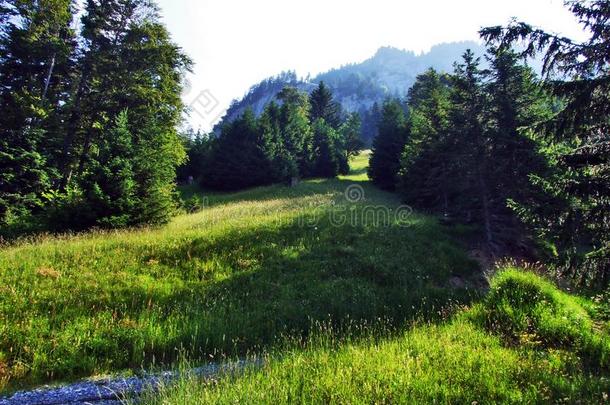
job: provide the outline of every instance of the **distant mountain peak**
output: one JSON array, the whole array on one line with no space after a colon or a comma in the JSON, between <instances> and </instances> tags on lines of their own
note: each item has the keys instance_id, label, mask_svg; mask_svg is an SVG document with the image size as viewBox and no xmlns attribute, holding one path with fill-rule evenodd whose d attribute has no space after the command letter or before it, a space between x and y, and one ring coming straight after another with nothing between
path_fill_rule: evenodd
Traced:
<instances>
[{"instance_id":1,"label":"distant mountain peak","mask_svg":"<svg viewBox=\"0 0 610 405\"><path fill-rule=\"evenodd\" d=\"M391 46L381 46L377 51L373 58L374 59L390 57L401 57L406 54L410 54L415 56L414 52L401 49Z\"/></svg>"},{"instance_id":2,"label":"distant mountain peak","mask_svg":"<svg viewBox=\"0 0 610 405\"><path fill-rule=\"evenodd\" d=\"M380 104L389 97L405 97L417 76L432 67L439 71L449 72L453 70L453 64L460 59L466 49L472 49L478 56L483 56L485 49L475 41L463 41L459 42L434 45L428 52L420 54L390 46L380 47L372 57L360 63L346 65L319 75L305 82L296 78L295 72L286 72L265 80L254 86L250 90L241 100L234 101L222 122L230 122L239 116L249 107L259 116L268 102L275 99L276 94L286 85L294 86L303 91L311 91L319 81L324 81L332 90L336 100L341 103L344 109L349 112L359 112L364 116L375 103Z\"/></svg>"}]
</instances>

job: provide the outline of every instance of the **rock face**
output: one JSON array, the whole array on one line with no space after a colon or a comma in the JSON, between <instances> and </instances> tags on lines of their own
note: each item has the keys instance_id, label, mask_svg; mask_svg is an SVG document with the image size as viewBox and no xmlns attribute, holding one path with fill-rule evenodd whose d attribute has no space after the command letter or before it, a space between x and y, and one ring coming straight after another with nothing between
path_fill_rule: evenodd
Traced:
<instances>
[{"instance_id":1,"label":"rock face","mask_svg":"<svg viewBox=\"0 0 610 405\"><path fill-rule=\"evenodd\" d=\"M466 49L471 49L479 56L484 56L484 48L476 42L457 42L433 46L429 52L421 55L391 47L381 47L373 57L361 63L347 65L319 75L311 80L299 80L294 72L285 72L275 77L267 79L251 88L246 97L233 102L222 122L231 122L239 116L248 108L252 108L256 115L260 115L267 103L275 99L276 94L286 85L294 86L303 91L310 92L323 80L334 93L335 99L341 103L345 111L360 113L364 122L375 104L381 105L386 98L391 97L404 98L418 75L430 67L440 71L449 72L453 71L453 63L459 60ZM371 138L373 133L364 134L365 138Z\"/></svg>"},{"instance_id":2,"label":"rock face","mask_svg":"<svg viewBox=\"0 0 610 405\"><path fill-rule=\"evenodd\" d=\"M140 377L110 379L95 381L86 381L59 387L44 387L36 390L20 392L6 398L0 398L0 405L90 405L121 405L127 399L137 402L138 397L145 392L156 391L161 387L170 385L182 375L178 372L167 372L163 373L147 375ZM238 361L233 363L213 364L192 370L188 373L206 380L223 374L238 372L249 366L259 367L263 363L259 361Z\"/></svg>"}]
</instances>

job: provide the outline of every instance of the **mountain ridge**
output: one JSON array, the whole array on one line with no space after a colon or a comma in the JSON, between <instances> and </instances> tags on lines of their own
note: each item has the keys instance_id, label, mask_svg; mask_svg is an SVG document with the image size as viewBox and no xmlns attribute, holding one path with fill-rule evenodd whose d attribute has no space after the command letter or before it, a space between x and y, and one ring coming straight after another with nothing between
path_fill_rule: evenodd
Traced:
<instances>
[{"instance_id":1,"label":"mountain ridge","mask_svg":"<svg viewBox=\"0 0 610 405\"><path fill-rule=\"evenodd\" d=\"M275 99L276 94L285 86L293 86L302 91L311 92L320 82L324 82L332 91L336 99L347 113L358 112L364 121L368 120L372 108L390 97L404 98L418 75L430 67L443 72L451 72L454 64L468 48L482 58L486 49L474 40L436 44L427 52L419 53L390 46L380 47L373 56L361 62L347 64L320 74L309 80L300 78L292 71L284 72L266 79L252 86L242 98L232 102L225 115L215 129L217 130L223 125L234 120L250 108L258 115L262 113L266 104ZM368 141L374 135L366 133L362 136ZM363 126L368 127L365 121Z\"/></svg>"}]
</instances>

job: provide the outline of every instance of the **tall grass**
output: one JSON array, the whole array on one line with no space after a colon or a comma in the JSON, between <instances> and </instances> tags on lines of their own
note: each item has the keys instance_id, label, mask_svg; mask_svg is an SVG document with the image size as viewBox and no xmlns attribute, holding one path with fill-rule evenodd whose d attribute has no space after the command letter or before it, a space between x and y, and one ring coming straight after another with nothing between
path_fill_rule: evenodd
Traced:
<instances>
[{"instance_id":1,"label":"tall grass","mask_svg":"<svg viewBox=\"0 0 610 405\"><path fill-rule=\"evenodd\" d=\"M185 350L194 361L249 354L273 347L288 337L306 338L316 321L330 322L338 327L351 323L387 319L395 327L423 314L431 316L453 301L466 302L475 294L471 291L451 289L448 280L457 276L474 286L480 273L455 240L431 218L413 214L406 223L383 222L374 216L360 215L371 205L396 210L400 204L392 195L376 190L365 181L366 158L361 158L352 175L336 180L311 180L293 188L274 186L230 194L200 194L205 208L194 214L180 216L165 227L114 232L93 232L85 235L41 238L4 247L0 252L0 389L9 390L25 384L71 379L83 376L171 364ZM367 199L349 204L344 195L345 188L355 183L363 187ZM364 219L354 224L337 225L331 217L338 209Z\"/></svg>"},{"instance_id":2,"label":"tall grass","mask_svg":"<svg viewBox=\"0 0 610 405\"><path fill-rule=\"evenodd\" d=\"M334 331L323 329L303 347L299 346L271 357L262 369L252 367L241 375L227 375L222 378L204 381L193 377L183 379L177 386L165 388L159 395L148 397L148 401L166 405L210 403L221 404L241 404L342 403L348 404L421 403L471 404L476 403L607 403L610 389L610 370L607 359L610 337L607 330L594 327L604 319L597 319L594 302L565 294L539 276L509 268L495 277L490 293L481 302L446 321L417 326L398 335L373 333L362 339L342 341L340 345L334 344ZM515 342L515 335L524 338Z\"/></svg>"}]
</instances>

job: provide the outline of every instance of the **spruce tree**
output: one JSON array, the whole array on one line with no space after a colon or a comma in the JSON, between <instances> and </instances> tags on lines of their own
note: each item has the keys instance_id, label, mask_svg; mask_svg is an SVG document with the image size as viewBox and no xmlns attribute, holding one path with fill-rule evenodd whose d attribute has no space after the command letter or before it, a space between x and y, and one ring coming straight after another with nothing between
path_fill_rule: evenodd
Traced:
<instances>
[{"instance_id":1,"label":"spruce tree","mask_svg":"<svg viewBox=\"0 0 610 405\"><path fill-rule=\"evenodd\" d=\"M365 146L362 137L362 121L358 113L351 113L345 123L340 128L342 144L342 148L345 152L346 160L349 161L349 159L357 156Z\"/></svg>"},{"instance_id":2,"label":"spruce tree","mask_svg":"<svg viewBox=\"0 0 610 405\"><path fill-rule=\"evenodd\" d=\"M377 134L379 125L381 118L381 110L378 103L374 102L373 106L361 113L362 117L362 137L365 144L368 148L372 145L373 141Z\"/></svg>"},{"instance_id":3,"label":"spruce tree","mask_svg":"<svg viewBox=\"0 0 610 405\"><path fill-rule=\"evenodd\" d=\"M261 133L263 148L268 161L270 162L270 178L275 182L289 183L294 178L299 177L299 170L296 159L296 155L290 152L287 144L283 136L282 125L282 109L273 101L266 106L260 120L259 126Z\"/></svg>"},{"instance_id":4,"label":"spruce tree","mask_svg":"<svg viewBox=\"0 0 610 405\"><path fill-rule=\"evenodd\" d=\"M384 103L378 134L373 143L372 151L368 173L374 184L383 189L390 190L394 190L397 184L400 162L402 153L408 138L408 131L406 119L401 103L397 100L391 100Z\"/></svg>"},{"instance_id":5,"label":"spruce tree","mask_svg":"<svg viewBox=\"0 0 610 405\"><path fill-rule=\"evenodd\" d=\"M312 130L314 134L313 143L314 160L311 174L315 177L330 178L334 178L339 174L341 167L341 152L337 149L338 135L336 131L326 123L325 119L317 119L313 124Z\"/></svg>"},{"instance_id":6,"label":"spruce tree","mask_svg":"<svg viewBox=\"0 0 610 405\"><path fill-rule=\"evenodd\" d=\"M224 126L220 135L216 141L212 151L210 160L206 164L201 180L202 186L220 190L236 190L273 183L272 173L269 160L265 150L266 146L263 142L257 121L252 110L248 109L242 116L233 122Z\"/></svg>"},{"instance_id":7,"label":"spruce tree","mask_svg":"<svg viewBox=\"0 0 610 405\"><path fill-rule=\"evenodd\" d=\"M335 129L339 128L342 122L341 114L341 105L334 100L331 90L321 81L318 86L311 94L309 98L310 106L310 120L312 124L319 119L323 119L330 126Z\"/></svg>"},{"instance_id":8,"label":"spruce tree","mask_svg":"<svg viewBox=\"0 0 610 405\"><path fill-rule=\"evenodd\" d=\"M422 210L439 213L448 217L452 181L450 177L450 157L451 151L448 147L447 137L449 128L450 88L447 78L432 69L418 76L414 85L409 91L407 100L410 111L409 122L411 133L404 150L402 157L400 177L400 190L406 201Z\"/></svg>"},{"instance_id":9,"label":"spruce tree","mask_svg":"<svg viewBox=\"0 0 610 405\"><path fill-rule=\"evenodd\" d=\"M180 97L182 76L190 67L190 61L172 41L165 27L161 25L155 4L143 0L109 1L88 0L83 21L83 35L89 45L79 62L81 75L68 123L65 141L64 181L71 179L78 185L89 170L97 165L96 156L90 152L98 148L103 139L105 128L113 125L112 117L116 117L126 108L129 112L128 130L132 137L133 153L134 188L138 205L133 222L150 224L166 222L175 209L175 179L176 169L185 158L185 152L176 128L180 121L183 107Z\"/></svg>"},{"instance_id":10,"label":"spruce tree","mask_svg":"<svg viewBox=\"0 0 610 405\"><path fill-rule=\"evenodd\" d=\"M309 118L310 105L307 95L292 87L285 87L277 96L283 103L281 108L280 129L287 153L295 160L298 172L301 177L308 177L311 175L313 158L313 138Z\"/></svg>"},{"instance_id":11,"label":"spruce tree","mask_svg":"<svg viewBox=\"0 0 610 405\"><path fill-rule=\"evenodd\" d=\"M522 239L523 231L515 213L507 207L517 201L525 202L534 189L529 179L531 174L537 174L547 170L543 158L539 155L537 144L528 136L527 128L550 117L550 101L539 85L532 69L519 63L518 55L510 49L491 48L488 57L490 65L487 88L490 106L488 124L490 170L498 206L494 210L494 226L496 230L498 242L504 246L517 243Z\"/></svg>"},{"instance_id":12,"label":"spruce tree","mask_svg":"<svg viewBox=\"0 0 610 405\"><path fill-rule=\"evenodd\" d=\"M62 106L67 102L69 81L67 76L71 68L71 57L75 48L74 33L70 27L73 9L72 0L55 1L11 1L2 6L2 25L0 39L0 105L2 112L0 116L0 224L39 211L42 205L41 194L49 189L54 171L50 164L54 144L63 132L57 126L61 121Z\"/></svg>"},{"instance_id":13,"label":"spruce tree","mask_svg":"<svg viewBox=\"0 0 610 405\"><path fill-rule=\"evenodd\" d=\"M141 206L136 196L136 180L134 170L134 148L128 122L128 113L124 110L116 119L114 126L104 131L98 144L99 151L81 182L81 186L85 200L83 204L88 208L76 211L87 216L79 221L83 229L91 226L110 227L114 228L127 226L133 224L138 215L135 210Z\"/></svg>"},{"instance_id":14,"label":"spruce tree","mask_svg":"<svg viewBox=\"0 0 610 405\"><path fill-rule=\"evenodd\" d=\"M580 42L545 32L522 22L513 22L507 27L490 27L481 31L482 37L492 45L504 47L523 40L527 45L522 56L534 56L541 51L544 57L544 74L549 90L564 101L558 114L546 122L537 132L542 145L549 151L547 162L552 169L550 173L535 177L540 192L529 195L528 203L518 206L518 212L535 233L541 236L545 243L554 245L557 252L556 263L579 282L596 282L603 286L610 284L610 177L610 137L610 103L608 97L610 90L609 70L610 62L608 26L610 11L607 0L571 1L564 2L590 35L588 40Z\"/></svg>"}]
</instances>

